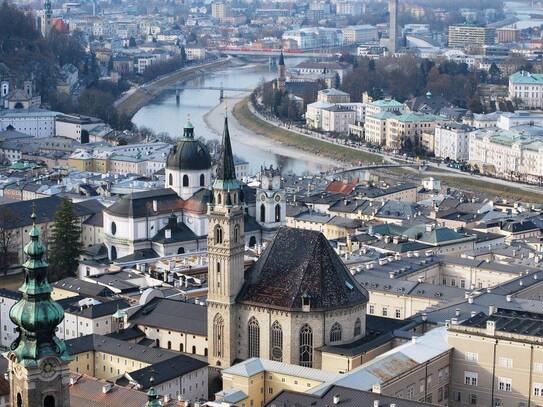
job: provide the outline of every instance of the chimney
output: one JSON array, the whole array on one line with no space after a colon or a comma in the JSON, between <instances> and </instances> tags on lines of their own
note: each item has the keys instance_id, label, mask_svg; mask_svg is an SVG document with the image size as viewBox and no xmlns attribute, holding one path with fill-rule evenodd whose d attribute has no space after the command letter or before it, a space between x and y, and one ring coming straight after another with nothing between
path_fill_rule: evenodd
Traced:
<instances>
[{"instance_id":1,"label":"chimney","mask_svg":"<svg viewBox=\"0 0 543 407\"><path fill-rule=\"evenodd\" d=\"M507 295L506 297L506 301L509 302L511 302L512 298L512 296L511 295Z\"/></svg>"},{"instance_id":2,"label":"chimney","mask_svg":"<svg viewBox=\"0 0 543 407\"><path fill-rule=\"evenodd\" d=\"M338 405L340 402L340 396L341 395L337 394L333 396L333 403L334 405Z\"/></svg>"},{"instance_id":3,"label":"chimney","mask_svg":"<svg viewBox=\"0 0 543 407\"><path fill-rule=\"evenodd\" d=\"M416 336L412 336L411 340L412 344L416 344L417 342L417 338Z\"/></svg>"},{"instance_id":4,"label":"chimney","mask_svg":"<svg viewBox=\"0 0 543 407\"><path fill-rule=\"evenodd\" d=\"M489 308L489 315L493 315L496 311L495 305L490 305Z\"/></svg>"},{"instance_id":5,"label":"chimney","mask_svg":"<svg viewBox=\"0 0 543 407\"><path fill-rule=\"evenodd\" d=\"M455 311L455 314L458 318L460 315L460 309L457 308Z\"/></svg>"},{"instance_id":6,"label":"chimney","mask_svg":"<svg viewBox=\"0 0 543 407\"><path fill-rule=\"evenodd\" d=\"M379 407L380 403L379 400L374 400L373 407Z\"/></svg>"},{"instance_id":7,"label":"chimney","mask_svg":"<svg viewBox=\"0 0 543 407\"><path fill-rule=\"evenodd\" d=\"M468 297L468 302L469 304L473 304L473 297L471 296Z\"/></svg>"},{"instance_id":8,"label":"chimney","mask_svg":"<svg viewBox=\"0 0 543 407\"><path fill-rule=\"evenodd\" d=\"M486 323L486 331L487 335L492 336L494 336L496 328L495 323L496 322L487 320Z\"/></svg>"},{"instance_id":9,"label":"chimney","mask_svg":"<svg viewBox=\"0 0 543 407\"><path fill-rule=\"evenodd\" d=\"M107 394L113 387L113 385L112 383L108 383L102 386L102 392L103 394Z\"/></svg>"}]
</instances>

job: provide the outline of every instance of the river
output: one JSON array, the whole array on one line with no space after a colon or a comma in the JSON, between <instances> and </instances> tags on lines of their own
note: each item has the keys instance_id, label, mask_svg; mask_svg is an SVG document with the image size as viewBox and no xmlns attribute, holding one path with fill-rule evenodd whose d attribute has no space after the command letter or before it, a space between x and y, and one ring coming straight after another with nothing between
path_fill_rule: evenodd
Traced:
<instances>
[{"instance_id":1,"label":"river","mask_svg":"<svg viewBox=\"0 0 543 407\"><path fill-rule=\"evenodd\" d=\"M150 128L157 132L165 132L172 136L180 136L188 116L195 127L196 137L202 136L206 139L218 138L217 129L210 129L204 119L205 115L216 109L219 104L219 90L193 89L184 89L180 95L180 104L176 103L175 92L166 92L138 111L133 118L133 124ZM246 134L232 134L233 151L236 155L249 163L250 173L256 173L262 165L270 165L279 166L285 172L293 172L297 174L315 173L330 169L332 165L324 160L320 160L298 151L291 151L273 142L262 142L262 136ZM186 82L187 87L218 87L223 86L227 88L254 88L264 80L268 81L276 77L276 66L270 67L264 63L242 64L236 63L232 66L228 66ZM232 99L232 104L247 92L225 91L226 100ZM286 61L287 65L300 63L299 59L293 58Z\"/></svg>"}]
</instances>

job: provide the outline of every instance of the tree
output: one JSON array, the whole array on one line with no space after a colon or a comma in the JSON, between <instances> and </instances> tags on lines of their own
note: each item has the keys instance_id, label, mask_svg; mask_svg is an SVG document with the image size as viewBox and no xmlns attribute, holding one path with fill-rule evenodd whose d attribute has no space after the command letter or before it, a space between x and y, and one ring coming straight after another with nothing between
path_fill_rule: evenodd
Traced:
<instances>
[{"instance_id":1,"label":"tree","mask_svg":"<svg viewBox=\"0 0 543 407\"><path fill-rule=\"evenodd\" d=\"M14 222L15 214L9 209L3 206L0 210L0 270L6 275L10 265L15 264L17 255L16 253L15 236L15 231L11 226Z\"/></svg>"},{"instance_id":2,"label":"tree","mask_svg":"<svg viewBox=\"0 0 543 407\"><path fill-rule=\"evenodd\" d=\"M180 52L181 61L182 65L185 65L187 61L187 56L186 51L184 46L182 46Z\"/></svg>"},{"instance_id":3,"label":"tree","mask_svg":"<svg viewBox=\"0 0 543 407\"><path fill-rule=\"evenodd\" d=\"M55 216L49 248L49 280L54 282L66 277L75 275L78 265L78 259L81 252L81 228L78 219L75 214L72 202L67 198L63 198L60 207Z\"/></svg>"}]
</instances>

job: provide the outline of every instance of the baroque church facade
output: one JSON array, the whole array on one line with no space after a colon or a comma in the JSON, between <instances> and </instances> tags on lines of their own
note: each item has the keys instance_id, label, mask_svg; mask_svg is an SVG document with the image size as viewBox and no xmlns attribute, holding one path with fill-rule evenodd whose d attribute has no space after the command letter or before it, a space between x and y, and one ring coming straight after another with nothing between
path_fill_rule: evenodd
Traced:
<instances>
[{"instance_id":1,"label":"baroque church facade","mask_svg":"<svg viewBox=\"0 0 543 407\"><path fill-rule=\"evenodd\" d=\"M226 121L223 137L223 148L208 210L209 226L208 243L208 332L210 344L209 365L219 369L231 366L234 361L257 357L315 368L322 366L318 348L327 345L340 345L354 342L365 337L366 305L369 297L367 291L357 283L323 235L318 232L281 227L256 263L248 270L244 271L244 196L241 185L236 178L228 127ZM269 196L265 195L262 200L264 207ZM263 184L262 189L267 190L267 185Z\"/></svg>"},{"instance_id":2,"label":"baroque church facade","mask_svg":"<svg viewBox=\"0 0 543 407\"><path fill-rule=\"evenodd\" d=\"M104 210L103 217L104 232L109 259L113 261L134 258L167 256L207 250L208 220L207 205L211 198L210 187L211 183L212 161L207 146L195 138L194 127L189 121L184 128L183 135L169 153L166 162L164 188L148 191L128 194ZM241 189L245 195L244 216L245 247L254 247L271 238L281 224L286 223L286 203L279 170L267 169L262 171L262 187L257 190L242 184ZM262 206L268 215L257 214L256 194L260 197L267 193L267 198L258 205L259 211Z\"/></svg>"}]
</instances>

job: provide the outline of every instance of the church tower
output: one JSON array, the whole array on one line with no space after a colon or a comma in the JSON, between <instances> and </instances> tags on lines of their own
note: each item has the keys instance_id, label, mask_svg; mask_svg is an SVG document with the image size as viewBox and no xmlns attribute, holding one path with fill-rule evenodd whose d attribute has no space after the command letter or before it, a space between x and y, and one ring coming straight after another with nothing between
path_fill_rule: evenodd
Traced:
<instances>
[{"instance_id":1,"label":"church tower","mask_svg":"<svg viewBox=\"0 0 543 407\"><path fill-rule=\"evenodd\" d=\"M211 366L222 368L230 366L233 361L237 356L238 339L235 334L237 326L235 300L244 282L244 252L245 248L243 196L241 185L236 178L227 117L225 117L221 155L217 167L217 174L213 186L211 201L208 205L209 232L208 237L208 328L210 348L209 362Z\"/></svg>"},{"instance_id":2,"label":"church tower","mask_svg":"<svg viewBox=\"0 0 543 407\"><path fill-rule=\"evenodd\" d=\"M12 407L32 407L36 406L51 407L70 407L69 384L69 365L70 359L64 342L55 335L55 330L65 316L62 307L50 298L52 290L47 280L47 262L43 260L45 249L39 239L39 230L35 223L36 215L32 214L33 225L30 231L30 242L25 246L24 251L27 259L23 266L25 270L25 281L19 290L22 294L22 298L10 310L10 318L17 327L18 337L11 346L6 356L9 362L10 402Z\"/></svg>"},{"instance_id":3,"label":"church tower","mask_svg":"<svg viewBox=\"0 0 543 407\"><path fill-rule=\"evenodd\" d=\"M262 226L264 233L269 232L264 237L265 240L270 240L274 232L282 225L286 223L286 201L281 178L280 170L271 166L268 168L263 168L260 173L260 178L261 184L256 193L257 202L256 203L256 220Z\"/></svg>"},{"instance_id":4,"label":"church tower","mask_svg":"<svg viewBox=\"0 0 543 407\"><path fill-rule=\"evenodd\" d=\"M280 90L284 90L285 88L286 76L286 69L284 59L283 51L281 49L281 51L278 64L278 86Z\"/></svg>"},{"instance_id":5,"label":"church tower","mask_svg":"<svg viewBox=\"0 0 543 407\"><path fill-rule=\"evenodd\" d=\"M43 9L40 13L39 20L40 18L40 27L41 33L43 37L47 37L52 27L52 7L51 0L45 0Z\"/></svg>"}]
</instances>

